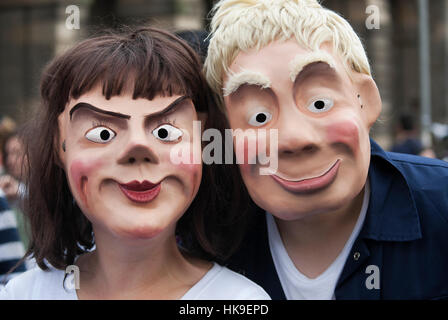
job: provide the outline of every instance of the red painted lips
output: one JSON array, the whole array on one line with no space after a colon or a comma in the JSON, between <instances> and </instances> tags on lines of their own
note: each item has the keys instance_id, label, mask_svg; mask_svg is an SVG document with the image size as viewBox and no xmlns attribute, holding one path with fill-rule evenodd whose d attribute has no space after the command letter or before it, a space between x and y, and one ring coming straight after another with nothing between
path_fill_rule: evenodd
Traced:
<instances>
[{"instance_id":1,"label":"red painted lips","mask_svg":"<svg viewBox=\"0 0 448 320\"><path fill-rule=\"evenodd\" d=\"M119 184L120 189L126 197L132 201L140 203L144 203L149 202L156 198L160 191L161 187L161 183L155 184L150 182L146 180L140 183L140 182L135 180L126 184Z\"/></svg>"}]
</instances>

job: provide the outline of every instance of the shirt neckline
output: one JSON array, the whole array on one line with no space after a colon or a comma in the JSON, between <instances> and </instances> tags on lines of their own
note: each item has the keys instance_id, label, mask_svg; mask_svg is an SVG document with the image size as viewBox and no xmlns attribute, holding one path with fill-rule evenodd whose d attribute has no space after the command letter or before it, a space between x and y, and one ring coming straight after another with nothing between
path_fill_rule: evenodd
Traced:
<instances>
[{"instance_id":1,"label":"shirt neckline","mask_svg":"<svg viewBox=\"0 0 448 320\"><path fill-rule=\"evenodd\" d=\"M208 283L224 268L215 262L213 262L213 265L200 280L193 285L179 300L187 300L193 299L197 296L201 294L202 291L206 289ZM75 300L79 300L76 289L67 290L63 288L65 293L74 296ZM65 285L69 281L71 281L73 277L73 273L69 273L64 282ZM65 272L62 270L60 270L64 276Z\"/></svg>"},{"instance_id":2,"label":"shirt neckline","mask_svg":"<svg viewBox=\"0 0 448 320\"><path fill-rule=\"evenodd\" d=\"M207 271L207 273L197 282L178 300L193 300L203 292L214 277L215 278L223 269L224 268L215 262L213 262L213 265L211 269Z\"/></svg>"},{"instance_id":3,"label":"shirt neckline","mask_svg":"<svg viewBox=\"0 0 448 320\"><path fill-rule=\"evenodd\" d=\"M288 274L305 285L309 285L324 281L332 274L332 270L342 259L345 260L356 238L359 234L362 228L366 215L370 199L370 188L369 179L367 179L365 186L363 201L359 216L351 234L340 253L327 269L316 278L309 278L299 271L295 266L285 248L275 221L273 217L270 213L266 212L266 219L268 230L268 235L269 245L276 270L280 270L283 269ZM279 259L283 261L282 267L279 266Z\"/></svg>"}]
</instances>

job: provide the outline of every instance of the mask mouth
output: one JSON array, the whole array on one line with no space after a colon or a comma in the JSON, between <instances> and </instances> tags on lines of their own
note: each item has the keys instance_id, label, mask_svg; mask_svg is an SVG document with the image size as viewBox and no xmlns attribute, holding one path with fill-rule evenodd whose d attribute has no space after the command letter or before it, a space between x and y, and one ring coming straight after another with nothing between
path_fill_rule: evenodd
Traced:
<instances>
[{"instance_id":1,"label":"mask mouth","mask_svg":"<svg viewBox=\"0 0 448 320\"><path fill-rule=\"evenodd\" d=\"M125 196L130 200L134 202L141 203L145 203L149 202L153 200L157 197L160 192L161 188L161 184L160 182L156 184L150 182L146 180L141 182L135 180L125 184L118 184L120 189Z\"/></svg>"},{"instance_id":2,"label":"mask mouth","mask_svg":"<svg viewBox=\"0 0 448 320\"><path fill-rule=\"evenodd\" d=\"M332 170L335 166L339 164L341 160L337 159L334 163L330 165L327 169L321 170L321 173L300 178L292 178L285 176L280 173L273 173L270 175L274 175L278 178L289 182L299 182L307 180L310 180L322 177L324 176Z\"/></svg>"},{"instance_id":3,"label":"mask mouth","mask_svg":"<svg viewBox=\"0 0 448 320\"><path fill-rule=\"evenodd\" d=\"M331 167L322 174L318 176L312 177L308 177L303 179L295 180L288 180L278 176L279 175L271 175L272 178L281 186L285 189L291 192L296 193L308 193L313 192L324 189L330 185L335 179L337 175L341 160L339 158Z\"/></svg>"},{"instance_id":4,"label":"mask mouth","mask_svg":"<svg viewBox=\"0 0 448 320\"><path fill-rule=\"evenodd\" d=\"M142 182L140 182L136 180L135 180L128 183L122 184L120 184L121 187L131 191L138 192L144 192L154 188L158 185L160 185L160 183L153 183L149 181L145 180Z\"/></svg>"}]
</instances>

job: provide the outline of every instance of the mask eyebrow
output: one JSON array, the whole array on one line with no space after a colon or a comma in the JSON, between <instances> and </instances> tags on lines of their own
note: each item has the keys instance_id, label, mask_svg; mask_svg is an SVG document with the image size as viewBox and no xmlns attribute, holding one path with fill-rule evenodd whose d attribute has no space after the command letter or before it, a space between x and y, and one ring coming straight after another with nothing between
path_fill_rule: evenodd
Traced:
<instances>
[{"instance_id":1,"label":"mask eyebrow","mask_svg":"<svg viewBox=\"0 0 448 320\"><path fill-rule=\"evenodd\" d=\"M130 115L104 110L85 102L80 102L73 107L69 113L71 121L72 117L75 111L85 108L101 114L106 114L104 115L112 116L117 118L129 120L131 117ZM186 96L182 96L177 99L162 110L145 116L148 118L159 117L167 114L173 111L177 107L185 100L189 98Z\"/></svg>"},{"instance_id":2,"label":"mask eyebrow","mask_svg":"<svg viewBox=\"0 0 448 320\"><path fill-rule=\"evenodd\" d=\"M132 117L129 115L123 114L105 110L98 108L88 103L82 102L81 102L77 104L70 110L69 116L70 114L70 120L72 120L72 116L74 112L78 110L83 108L91 110L95 112L118 118L125 119L129 119Z\"/></svg>"},{"instance_id":3,"label":"mask eyebrow","mask_svg":"<svg viewBox=\"0 0 448 320\"><path fill-rule=\"evenodd\" d=\"M321 51L312 52L304 56L302 55L297 55L289 64L290 74L290 78L293 83L303 70L308 66L315 63L321 62L326 64L334 71L336 70L335 66L336 64L333 57L329 54L325 52Z\"/></svg>"},{"instance_id":4,"label":"mask eyebrow","mask_svg":"<svg viewBox=\"0 0 448 320\"><path fill-rule=\"evenodd\" d=\"M187 96L181 96L171 103L166 107L163 110L152 113L145 116L147 119L156 118L160 117L175 111L176 109L177 108L182 105L182 103L188 99L191 99Z\"/></svg>"},{"instance_id":5,"label":"mask eyebrow","mask_svg":"<svg viewBox=\"0 0 448 320\"><path fill-rule=\"evenodd\" d=\"M259 86L263 89L271 88L271 82L269 78L265 75L259 72L252 71L248 70L243 70L242 72L236 73L229 75L228 81L223 89L223 96L228 96L237 91L241 86L246 85L254 85Z\"/></svg>"}]
</instances>

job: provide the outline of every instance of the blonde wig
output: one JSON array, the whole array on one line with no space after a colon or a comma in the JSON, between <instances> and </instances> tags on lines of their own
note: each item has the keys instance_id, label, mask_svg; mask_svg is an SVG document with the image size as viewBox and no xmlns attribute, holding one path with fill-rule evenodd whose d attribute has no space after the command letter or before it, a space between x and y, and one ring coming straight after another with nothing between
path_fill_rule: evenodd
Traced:
<instances>
[{"instance_id":1,"label":"blonde wig","mask_svg":"<svg viewBox=\"0 0 448 320\"><path fill-rule=\"evenodd\" d=\"M371 75L369 62L361 41L348 22L336 13L323 7L315 0L222 0L217 3L212 11L211 31L209 48L204 67L207 80L215 92L222 96L223 92L223 75L229 72L229 67L240 51L245 51L254 48L258 50L275 40L287 40L294 37L301 46L312 51L317 51L324 42L331 42L336 52L342 59L348 71L352 70L361 73Z\"/></svg>"}]
</instances>

